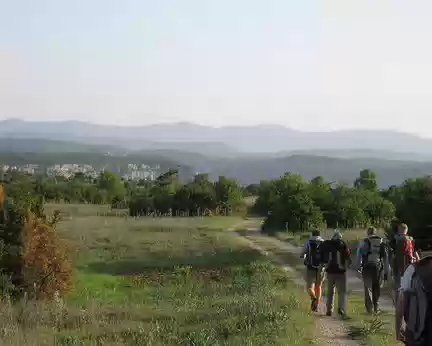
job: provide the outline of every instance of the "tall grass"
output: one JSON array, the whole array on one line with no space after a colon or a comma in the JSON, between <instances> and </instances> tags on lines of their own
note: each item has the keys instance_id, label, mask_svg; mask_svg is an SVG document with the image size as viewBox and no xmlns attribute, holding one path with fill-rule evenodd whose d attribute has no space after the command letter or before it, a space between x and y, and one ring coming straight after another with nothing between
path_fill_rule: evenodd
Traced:
<instances>
[{"instance_id":1,"label":"tall grass","mask_svg":"<svg viewBox=\"0 0 432 346\"><path fill-rule=\"evenodd\" d=\"M95 216L93 206L70 206L62 211L70 215L57 226L59 234L73 251L74 275L74 289L64 300L58 299L48 303L24 301L17 305L5 302L0 309L0 344L7 345L235 345L311 345L313 320L307 311L307 302L299 298L304 291L297 286L278 268L242 242L234 234L221 230L239 221L235 218L160 219Z\"/></svg>"}]
</instances>

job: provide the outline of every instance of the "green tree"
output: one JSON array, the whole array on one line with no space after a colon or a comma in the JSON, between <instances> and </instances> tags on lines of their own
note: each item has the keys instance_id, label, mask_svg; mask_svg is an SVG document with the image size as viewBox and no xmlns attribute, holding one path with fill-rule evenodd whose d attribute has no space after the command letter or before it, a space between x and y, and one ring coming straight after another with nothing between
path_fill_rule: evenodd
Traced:
<instances>
[{"instance_id":1,"label":"green tree","mask_svg":"<svg viewBox=\"0 0 432 346\"><path fill-rule=\"evenodd\" d=\"M108 171L103 171L100 176L98 183L98 188L106 191L109 202L110 200L111 202L114 198L122 200L125 196L125 190L123 182L118 175L112 172Z\"/></svg>"},{"instance_id":2,"label":"green tree","mask_svg":"<svg viewBox=\"0 0 432 346\"><path fill-rule=\"evenodd\" d=\"M376 175L374 172L369 169L365 169L360 172L360 176L355 180L354 185L356 188L360 188L372 191L378 191L378 184L376 179Z\"/></svg>"},{"instance_id":3,"label":"green tree","mask_svg":"<svg viewBox=\"0 0 432 346\"><path fill-rule=\"evenodd\" d=\"M275 199L270 207L269 213L263 224L263 232L270 233L276 230L282 230L287 228L292 231L304 231L314 227L322 226L323 222L323 216L321 211L314 203L310 195L310 191L309 184L301 176L289 173L275 181L276 192Z\"/></svg>"},{"instance_id":4,"label":"green tree","mask_svg":"<svg viewBox=\"0 0 432 346\"><path fill-rule=\"evenodd\" d=\"M242 203L243 199L243 192L241 187L238 182L232 179L228 179L224 176L220 176L217 182L214 184L215 196L218 206L224 210L231 211L238 207Z\"/></svg>"}]
</instances>

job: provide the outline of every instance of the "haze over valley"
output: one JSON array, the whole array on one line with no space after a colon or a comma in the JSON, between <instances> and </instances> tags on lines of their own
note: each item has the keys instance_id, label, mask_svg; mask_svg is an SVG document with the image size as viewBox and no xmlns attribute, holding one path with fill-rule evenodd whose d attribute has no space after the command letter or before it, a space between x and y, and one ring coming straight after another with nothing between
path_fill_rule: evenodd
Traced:
<instances>
[{"instance_id":1,"label":"haze over valley","mask_svg":"<svg viewBox=\"0 0 432 346\"><path fill-rule=\"evenodd\" d=\"M287 172L297 173L309 180L321 174L328 181L352 182L362 168L370 168L377 173L380 186L385 187L402 182L411 177L432 173L432 140L408 134L391 131L344 131L321 133L300 132L279 126L209 127L187 123L163 124L132 127L97 125L78 121L58 122L31 122L14 119L0 122L0 157L8 163L15 163L17 155L27 153L26 158L20 157L21 162L30 163L40 160L55 163L90 163L97 160L120 171L119 165L162 161L164 169L181 167L183 178L191 177L196 173L209 173L214 180L221 174L238 180L245 185L256 183L264 179L274 179ZM39 155L27 155L33 151Z\"/></svg>"}]
</instances>

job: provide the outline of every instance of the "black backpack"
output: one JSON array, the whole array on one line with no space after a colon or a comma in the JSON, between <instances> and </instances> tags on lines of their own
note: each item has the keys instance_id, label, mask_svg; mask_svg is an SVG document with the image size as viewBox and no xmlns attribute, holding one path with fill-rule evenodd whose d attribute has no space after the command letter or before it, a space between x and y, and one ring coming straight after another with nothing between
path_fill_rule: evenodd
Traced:
<instances>
[{"instance_id":1,"label":"black backpack","mask_svg":"<svg viewBox=\"0 0 432 346\"><path fill-rule=\"evenodd\" d=\"M305 264L308 268L315 269L319 268L321 264L321 244L324 242L321 240L310 240L309 242L308 251L306 255Z\"/></svg>"},{"instance_id":2,"label":"black backpack","mask_svg":"<svg viewBox=\"0 0 432 346\"><path fill-rule=\"evenodd\" d=\"M328 247L326 257L327 267L327 271L333 273L344 273L347 268L347 258L346 253L347 249L346 245L343 241L339 240L328 240Z\"/></svg>"}]
</instances>

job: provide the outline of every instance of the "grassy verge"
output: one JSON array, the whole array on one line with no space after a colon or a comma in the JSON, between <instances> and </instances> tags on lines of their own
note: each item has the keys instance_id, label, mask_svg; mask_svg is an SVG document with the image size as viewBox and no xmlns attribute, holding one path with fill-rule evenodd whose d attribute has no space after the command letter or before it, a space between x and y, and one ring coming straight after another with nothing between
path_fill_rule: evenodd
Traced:
<instances>
[{"instance_id":1,"label":"grassy verge","mask_svg":"<svg viewBox=\"0 0 432 346\"><path fill-rule=\"evenodd\" d=\"M364 296L357 293L351 293L349 296L349 303L348 307L350 319L346 321L350 331L351 337L360 341L365 345L376 346L386 346L395 345L396 343L394 328L394 312L384 311L375 316L368 315L365 311L364 302Z\"/></svg>"},{"instance_id":2,"label":"grassy verge","mask_svg":"<svg viewBox=\"0 0 432 346\"><path fill-rule=\"evenodd\" d=\"M284 272L233 234L220 230L240 221L234 218L159 219L114 217L98 217L83 206L74 206L73 216L60 223L59 232L69 243L74 250L75 288L65 300L47 304L28 302L18 306L4 305L0 311L0 344L7 345L242 345L311 345L313 318L307 311L308 303L298 297L303 294L303 289L295 285Z\"/></svg>"},{"instance_id":3,"label":"grassy verge","mask_svg":"<svg viewBox=\"0 0 432 346\"><path fill-rule=\"evenodd\" d=\"M365 311L363 294L350 291L348 299L348 314L349 318L344 321L350 332L351 337L366 345L375 346L395 345L394 322L394 311L390 312L385 311L377 316L368 315ZM270 253L270 258L280 263L289 263L291 267L295 269L300 277L305 273L303 261L297 256L278 246L276 239L270 237L249 235L248 238ZM323 294L326 295L327 291L326 283L324 283ZM304 300L308 299L306 294L303 289Z\"/></svg>"}]
</instances>

